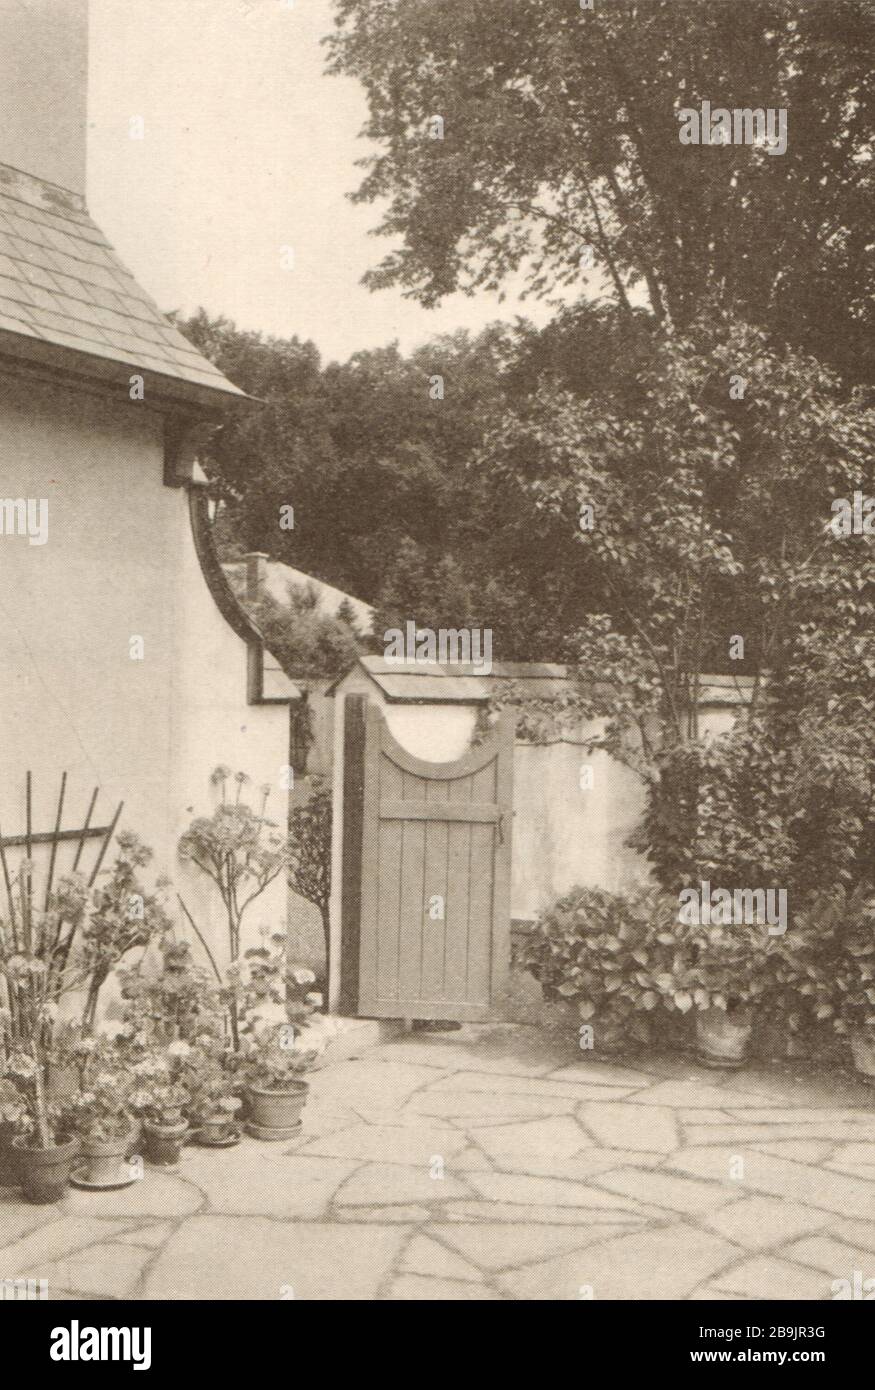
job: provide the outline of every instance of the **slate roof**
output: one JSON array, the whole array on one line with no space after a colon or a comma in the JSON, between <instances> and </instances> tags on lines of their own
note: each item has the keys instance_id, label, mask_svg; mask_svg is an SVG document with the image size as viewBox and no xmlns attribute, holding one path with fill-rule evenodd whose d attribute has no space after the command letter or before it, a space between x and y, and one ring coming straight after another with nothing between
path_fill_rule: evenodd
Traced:
<instances>
[{"instance_id":1,"label":"slate roof","mask_svg":"<svg viewBox=\"0 0 875 1390\"><path fill-rule=\"evenodd\" d=\"M77 352L77 370L107 376L106 367L118 363L159 379L170 393L186 397L194 390L201 400L213 391L240 398L245 395L171 325L122 264L76 194L0 164L0 350L9 346L7 334L16 335L15 353L52 361L51 348Z\"/></svg>"},{"instance_id":2,"label":"slate roof","mask_svg":"<svg viewBox=\"0 0 875 1390\"><path fill-rule=\"evenodd\" d=\"M523 682L530 695L549 698L570 685L566 666L550 663L513 663L494 661L487 676L474 665L421 661L406 663L374 655L363 655L358 661L389 701L414 701L458 703L486 702L503 682ZM336 681L326 693L331 693L340 682Z\"/></svg>"},{"instance_id":3,"label":"slate roof","mask_svg":"<svg viewBox=\"0 0 875 1390\"><path fill-rule=\"evenodd\" d=\"M550 663L492 661L491 672L486 676L472 666L424 661L405 663L374 655L364 655L357 661L391 702L485 703L510 682L523 686L528 697L540 699L556 698L572 690L574 683L565 665ZM705 675L700 678L699 704L703 706L728 706L748 704L754 680L750 676ZM325 693L332 694L344 677L340 677Z\"/></svg>"}]
</instances>

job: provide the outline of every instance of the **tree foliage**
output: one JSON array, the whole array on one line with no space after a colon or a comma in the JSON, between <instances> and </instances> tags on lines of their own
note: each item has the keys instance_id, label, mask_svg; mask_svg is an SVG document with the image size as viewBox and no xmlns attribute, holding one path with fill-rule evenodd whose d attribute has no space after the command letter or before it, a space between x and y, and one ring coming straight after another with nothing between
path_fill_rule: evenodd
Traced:
<instances>
[{"instance_id":1,"label":"tree foliage","mask_svg":"<svg viewBox=\"0 0 875 1390\"><path fill-rule=\"evenodd\" d=\"M626 313L644 297L657 320L684 330L708 301L768 329L777 339L813 353L855 382L873 380L872 149L875 114L870 77L875 53L875 8L871 0L789 3L784 0L599 0L591 12L558 0L443 0L427 4L379 0L336 0L337 29L330 41L330 71L355 77L365 88L369 113L363 133L377 146L355 199L384 208L380 229L393 247L366 279L373 287L398 286L427 306L458 290L499 289L521 272L537 296L601 289ZM749 145L681 146L676 112L708 99L714 106L787 109L790 146L781 157ZM443 139L430 139L430 117L444 118ZM597 271L586 272L583 247L593 246Z\"/></svg>"}]
</instances>

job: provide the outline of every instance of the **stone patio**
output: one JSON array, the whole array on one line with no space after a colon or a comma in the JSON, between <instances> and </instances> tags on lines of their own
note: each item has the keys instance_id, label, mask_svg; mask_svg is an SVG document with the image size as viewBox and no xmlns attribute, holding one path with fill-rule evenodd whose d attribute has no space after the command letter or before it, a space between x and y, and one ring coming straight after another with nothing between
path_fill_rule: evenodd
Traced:
<instances>
[{"instance_id":1,"label":"stone patio","mask_svg":"<svg viewBox=\"0 0 875 1390\"><path fill-rule=\"evenodd\" d=\"M679 1056L600 1062L523 1026L505 1026L406 1037L314 1074L303 1136L293 1143L265 1144L246 1138L233 1150L186 1149L177 1175L152 1171L125 1191L100 1194L71 1190L58 1207L37 1208L0 1189L0 1278L47 1278L51 1298L144 1299L831 1299L833 1280L875 1277L875 1093L843 1072L813 1078L802 1064L751 1067L733 1074L707 1071Z\"/></svg>"}]
</instances>

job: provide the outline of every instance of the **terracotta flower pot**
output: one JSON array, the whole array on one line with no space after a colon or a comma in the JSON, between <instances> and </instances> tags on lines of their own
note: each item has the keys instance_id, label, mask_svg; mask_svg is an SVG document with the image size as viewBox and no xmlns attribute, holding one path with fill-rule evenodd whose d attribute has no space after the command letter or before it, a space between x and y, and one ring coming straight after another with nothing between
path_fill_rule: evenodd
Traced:
<instances>
[{"instance_id":1,"label":"terracotta flower pot","mask_svg":"<svg viewBox=\"0 0 875 1390\"><path fill-rule=\"evenodd\" d=\"M32 1138L28 1136L13 1139L13 1148L17 1157L19 1183L25 1195L32 1203L41 1204L55 1203L61 1199L68 1185L72 1163L79 1151L79 1141L75 1138L62 1137L59 1143L47 1149L32 1147Z\"/></svg>"},{"instance_id":2,"label":"terracotta flower pot","mask_svg":"<svg viewBox=\"0 0 875 1390\"><path fill-rule=\"evenodd\" d=\"M240 1134L233 1115L224 1114L218 1117L212 1117L199 1121L196 1126L194 1136L197 1144L208 1147L227 1147L239 1142Z\"/></svg>"},{"instance_id":3,"label":"terracotta flower pot","mask_svg":"<svg viewBox=\"0 0 875 1390\"><path fill-rule=\"evenodd\" d=\"M144 1131L146 1142L146 1156L150 1164L156 1167L173 1168L178 1164L182 1147L189 1132L188 1122L183 1120L171 1125L165 1125L149 1121L144 1122Z\"/></svg>"},{"instance_id":4,"label":"terracotta flower pot","mask_svg":"<svg viewBox=\"0 0 875 1390\"><path fill-rule=\"evenodd\" d=\"M705 1066L730 1069L742 1067L747 1059L752 1029L752 1018L749 1010L737 1010L730 1012L715 1007L696 1013L697 1059Z\"/></svg>"},{"instance_id":5,"label":"terracotta flower pot","mask_svg":"<svg viewBox=\"0 0 875 1390\"><path fill-rule=\"evenodd\" d=\"M255 1137L266 1140L280 1140L292 1137L300 1131L302 1125L301 1114L309 1092L309 1084L304 1081L291 1080L280 1090L271 1090L253 1086L249 1088L249 1105L246 1131Z\"/></svg>"},{"instance_id":6,"label":"terracotta flower pot","mask_svg":"<svg viewBox=\"0 0 875 1390\"><path fill-rule=\"evenodd\" d=\"M856 1070L863 1075L870 1078L875 1078L875 1035L870 1031L861 1031L852 1034L850 1040L851 1050Z\"/></svg>"},{"instance_id":7,"label":"terracotta flower pot","mask_svg":"<svg viewBox=\"0 0 875 1390\"><path fill-rule=\"evenodd\" d=\"M137 1178L128 1160L128 1155L132 1145L132 1137L130 1133L123 1136L105 1140L86 1138L81 1141L81 1161L76 1164L71 1179L73 1186L113 1189L132 1184Z\"/></svg>"},{"instance_id":8,"label":"terracotta flower pot","mask_svg":"<svg viewBox=\"0 0 875 1390\"><path fill-rule=\"evenodd\" d=\"M13 1123L0 1120L0 1187L17 1187L19 1183L17 1163L17 1154L13 1146L15 1127Z\"/></svg>"}]
</instances>

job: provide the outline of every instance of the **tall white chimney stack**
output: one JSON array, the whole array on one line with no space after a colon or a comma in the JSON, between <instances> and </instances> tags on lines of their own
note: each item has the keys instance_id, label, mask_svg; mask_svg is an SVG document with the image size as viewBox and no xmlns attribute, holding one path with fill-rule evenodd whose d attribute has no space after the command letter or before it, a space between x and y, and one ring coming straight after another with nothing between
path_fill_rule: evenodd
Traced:
<instances>
[{"instance_id":1,"label":"tall white chimney stack","mask_svg":"<svg viewBox=\"0 0 875 1390\"><path fill-rule=\"evenodd\" d=\"M0 0L0 162L84 196L86 172L88 0Z\"/></svg>"}]
</instances>

